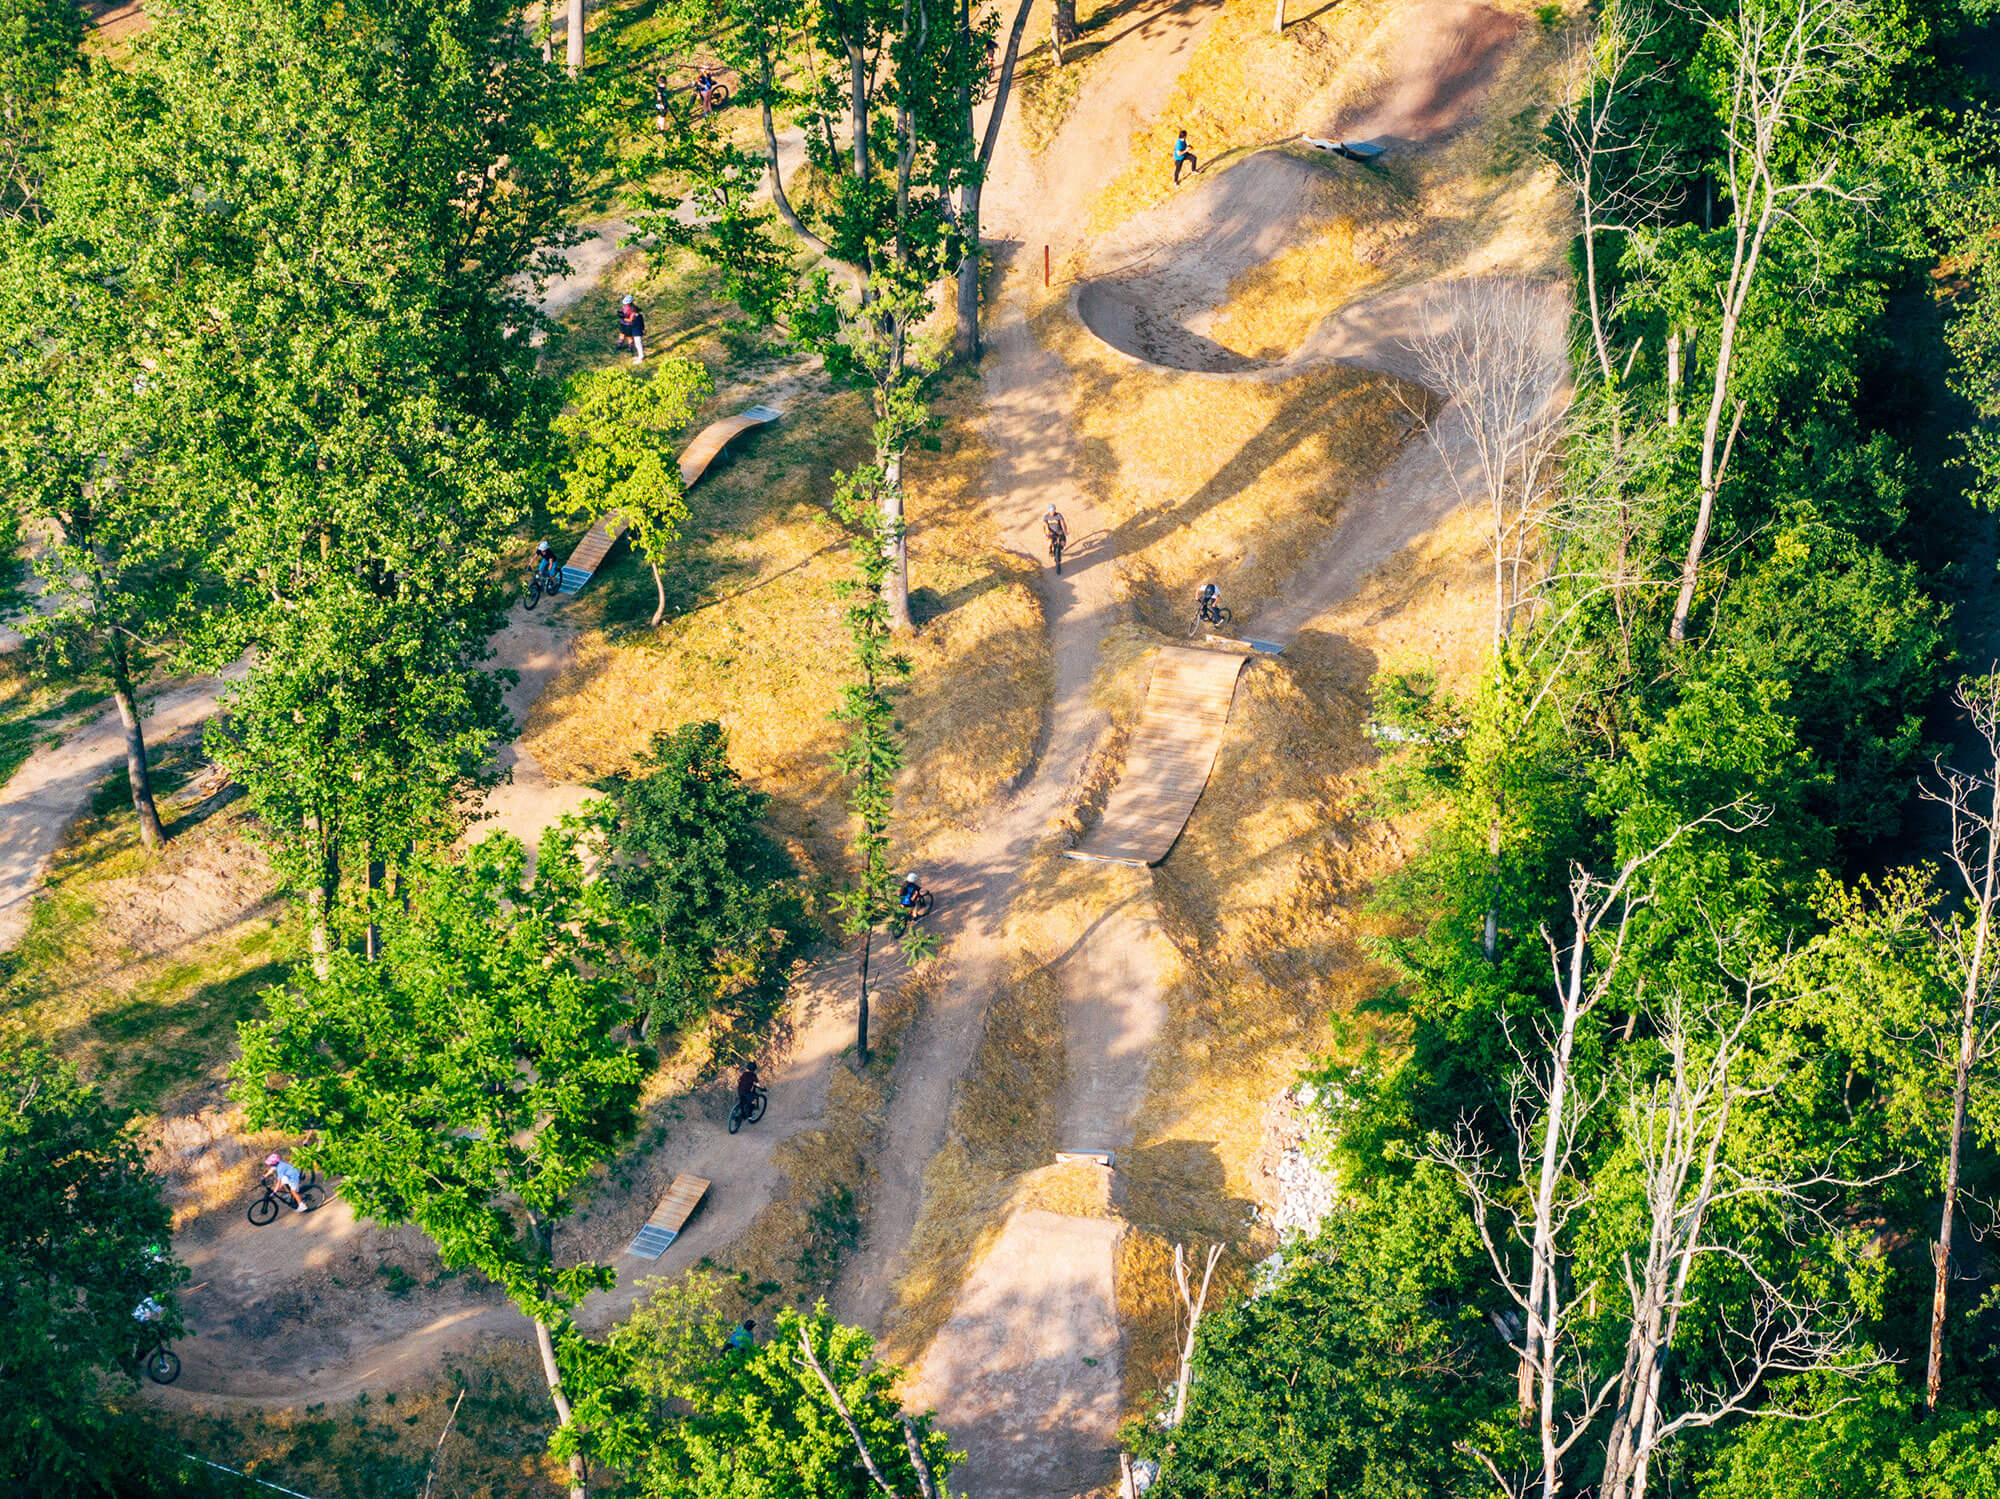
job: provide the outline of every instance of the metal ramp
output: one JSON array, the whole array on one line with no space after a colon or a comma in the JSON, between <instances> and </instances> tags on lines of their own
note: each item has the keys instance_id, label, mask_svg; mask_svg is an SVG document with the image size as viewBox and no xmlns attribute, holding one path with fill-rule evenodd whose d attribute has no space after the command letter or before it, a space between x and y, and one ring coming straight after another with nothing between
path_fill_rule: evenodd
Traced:
<instances>
[{"instance_id":1,"label":"metal ramp","mask_svg":"<svg viewBox=\"0 0 2000 1499\"><path fill-rule=\"evenodd\" d=\"M684 487L693 487L735 436L779 419L783 412L778 408L758 404L730 418L712 423L696 436L680 457L679 468ZM593 527L562 567L560 593L573 595L580 591L602 564L626 527L621 515L612 514Z\"/></svg>"},{"instance_id":2,"label":"metal ramp","mask_svg":"<svg viewBox=\"0 0 2000 1499\"><path fill-rule=\"evenodd\" d=\"M1066 853L1068 858L1143 867L1158 863L1172 849L1202 793L1214 764L1246 655L1235 652L1172 646L1162 648L1155 663L1142 716L1132 737L1123 774L1109 797L1102 818L1083 845Z\"/></svg>"}]
</instances>

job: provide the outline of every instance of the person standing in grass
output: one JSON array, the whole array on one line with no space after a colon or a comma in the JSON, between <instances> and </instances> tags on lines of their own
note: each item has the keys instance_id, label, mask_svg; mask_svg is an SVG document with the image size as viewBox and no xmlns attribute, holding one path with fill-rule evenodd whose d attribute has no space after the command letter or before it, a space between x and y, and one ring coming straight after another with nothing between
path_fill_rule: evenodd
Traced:
<instances>
[{"instance_id":1,"label":"person standing in grass","mask_svg":"<svg viewBox=\"0 0 2000 1499\"><path fill-rule=\"evenodd\" d=\"M618 315L618 333L617 346L622 348L629 344L634 355L633 362L636 366L644 361L643 339L645 328L643 315L631 294L625 294L622 299Z\"/></svg>"},{"instance_id":2,"label":"person standing in grass","mask_svg":"<svg viewBox=\"0 0 2000 1499\"><path fill-rule=\"evenodd\" d=\"M1196 155L1188 145L1186 129L1179 130L1173 149L1174 179L1175 185L1179 184L1184 167L1196 174L1201 170Z\"/></svg>"}]
</instances>

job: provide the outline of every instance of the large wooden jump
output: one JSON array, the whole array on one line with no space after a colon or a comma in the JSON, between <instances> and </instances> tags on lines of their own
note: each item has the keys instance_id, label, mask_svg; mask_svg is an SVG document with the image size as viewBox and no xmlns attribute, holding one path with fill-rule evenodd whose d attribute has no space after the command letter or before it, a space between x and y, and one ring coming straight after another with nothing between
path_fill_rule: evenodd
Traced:
<instances>
[{"instance_id":1,"label":"large wooden jump","mask_svg":"<svg viewBox=\"0 0 2000 1499\"><path fill-rule=\"evenodd\" d=\"M711 1181L686 1173L677 1175L652 1216L635 1237L625 1253L643 1259L657 1259L673 1242L710 1187Z\"/></svg>"},{"instance_id":2,"label":"large wooden jump","mask_svg":"<svg viewBox=\"0 0 2000 1499\"><path fill-rule=\"evenodd\" d=\"M1087 840L1067 857L1147 867L1166 857L1192 813L1212 770L1245 657L1235 652L1165 646L1156 659L1142 716L1130 742L1123 775L1111 793L1102 818Z\"/></svg>"},{"instance_id":3,"label":"large wooden jump","mask_svg":"<svg viewBox=\"0 0 2000 1499\"><path fill-rule=\"evenodd\" d=\"M684 487L693 487L730 442L741 433L777 420L782 415L780 409L759 404L729 418L712 423L702 431L684 451L678 462ZM602 563L625 528L622 517L612 514L592 528L561 569L561 593L577 594Z\"/></svg>"}]
</instances>

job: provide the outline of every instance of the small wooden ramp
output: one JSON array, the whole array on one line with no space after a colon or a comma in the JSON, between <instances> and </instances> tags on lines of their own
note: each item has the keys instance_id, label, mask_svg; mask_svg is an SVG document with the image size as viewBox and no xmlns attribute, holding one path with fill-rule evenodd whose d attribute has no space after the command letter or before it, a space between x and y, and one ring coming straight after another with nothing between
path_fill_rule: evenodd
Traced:
<instances>
[{"instance_id":1,"label":"small wooden ramp","mask_svg":"<svg viewBox=\"0 0 2000 1499\"><path fill-rule=\"evenodd\" d=\"M692 487L731 441L743 432L776 420L783 414L776 408L758 404L735 416L713 423L702 431L683 453L679 461L683 485Z\"/></svg>"},{"instance_id":2,"label":"small wooden ramp","mask_svg":"<svg viewBox=\"0 0 2000 1499\"><path fill-rule=\"evenodd\" d=\"M686 1173L677 1175L653 1215L641 1229L626 1251L628 1255L649 1260L656 1259L671 1245L710 1187L711 1181Z\"/></svg>"},{"instance_id":3,"label":"small wooden ramp","mask_svg":"<svg viewBox=\"0 0 2000 1499\"><path fill-rule=\"evenodd\" d=\"M1164 858L1182 831L1209 778L1230 711L1236 683L1246 657L1235 652L1165 646L1156 659L1141 720L1130 741L1124 773L1110 795L1103 817L1083 845L1067 852L1069 858L1148 866Z\"/></svg>"},{"instance_id":4,"label":"small wooden ramp","mask_svg":"<svg viewBox=\"0 0 2000 1499\"><path fill-rule=\"evenodd\" d=\"M678 462L684 487L693 487L732 439L742 433L777 420L783 413L777 408L757 404L735 416L712 423L702 431L684 451ZM566 594L577 594L602 563L625 528L623 518L614 514L593 527L562 567L561 591Z\"/></svg>"}]
</instances>

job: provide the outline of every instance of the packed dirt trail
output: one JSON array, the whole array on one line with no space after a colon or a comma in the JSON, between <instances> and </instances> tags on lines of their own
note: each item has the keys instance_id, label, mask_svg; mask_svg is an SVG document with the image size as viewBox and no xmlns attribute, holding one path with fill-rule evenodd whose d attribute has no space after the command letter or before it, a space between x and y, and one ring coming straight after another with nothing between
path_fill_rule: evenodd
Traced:
<instances>
[{"instance_id":1,"label":"packed dirt trail","mask_svg":"<svg viewBox=\"0 0 2000 1499\"><path fill-rule=\"evenodd\" d=\"M16 946L28 930L33 906L54 852L105 779L125 766L125 735L118 712L109 706L57 745L35 751L0 790L0 952ZM149 746L159 744L210 719L227 680L242 673L234 668L222 677L201 677L140 693L143 726Z\"/></svg>"}]
</instances>

